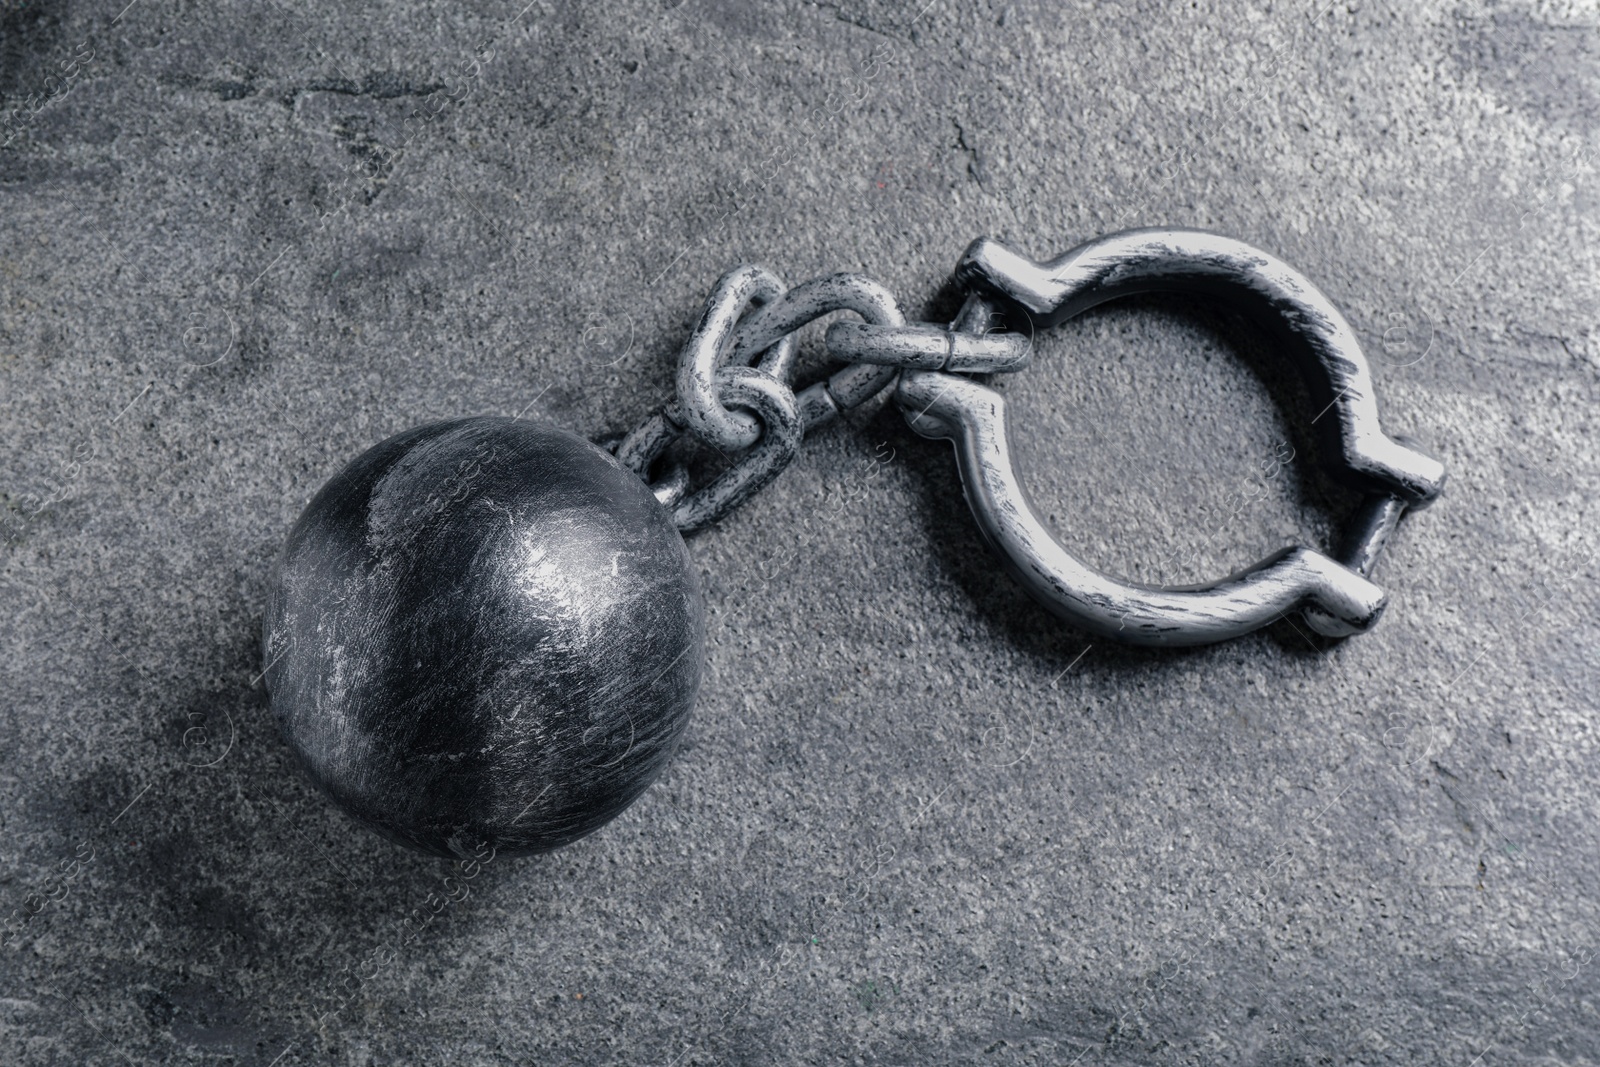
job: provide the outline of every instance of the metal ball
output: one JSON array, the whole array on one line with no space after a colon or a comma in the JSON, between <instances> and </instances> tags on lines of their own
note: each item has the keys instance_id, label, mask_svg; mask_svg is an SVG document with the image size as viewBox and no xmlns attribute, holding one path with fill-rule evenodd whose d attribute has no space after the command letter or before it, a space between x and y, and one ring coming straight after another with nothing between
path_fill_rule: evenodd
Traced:
<instances>
[{"instance_id":1,"label":"metal ball","mask_svg":"<svg viewBox=\"0 0 1600 1067\"><path fill-rule=\"evenodd\" d=\"M441 856L533 853L565 845L597 829L624 810L659 774L687 724L702 672L704 620L699 583L682 537L648 487L607 453L579 436L526 421L478 416L418 427L385 440L349 464L316 495L291 531L272 579L264 625L265 678L281 730L316 784L351 815L398 842Z\"/></svg>"}]
</instances>

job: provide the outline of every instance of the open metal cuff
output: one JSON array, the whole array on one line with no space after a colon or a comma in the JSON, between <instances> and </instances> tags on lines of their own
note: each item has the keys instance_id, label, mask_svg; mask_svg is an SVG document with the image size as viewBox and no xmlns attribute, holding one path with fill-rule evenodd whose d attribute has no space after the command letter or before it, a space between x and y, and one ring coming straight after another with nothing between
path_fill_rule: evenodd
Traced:
<instances>
[{"instance_id":1,"label":"open metal cuff","mask_svg":"<svg viewBox=\"0 0 1600 1067\"><path fill-rule=\"evenodd\" d=\"M1286 349L1301 358L1301 371L1337 415L1335 448L1340 474L1369 492L1339 560L1305 547L1290 548L1212 584L1169 588L1128 582L1099 573L1067 552L1041 523L1015 474L1004 401L998 392L960 374L943 371L904 370L895 395L910 426L922 436L953 441L965 492L983 536L1032 595L1060 616L1090 632L1129 643L1170 646L1204 644L1245 634L1298 609L1315 631L1333 638L1363 632L1377 622L1387 597L1367 576L1405 508L1425 506L1439 494L1446 478L1442 463L1383 433L1368 363L1348 323L1326 297L1287 263L1241 242L1198 230L1144 229L1114 234L1082 245L1047 263L1036 263L990 238L979 239L966 250L955 276L974 295L954 329L982 335L990 329L987 300L1023 310L1037 325L1053 325L1113 298L1149 291L1184 291L1217 294L1264 313L1294 337Z\"/></svg>"}]
</instances>

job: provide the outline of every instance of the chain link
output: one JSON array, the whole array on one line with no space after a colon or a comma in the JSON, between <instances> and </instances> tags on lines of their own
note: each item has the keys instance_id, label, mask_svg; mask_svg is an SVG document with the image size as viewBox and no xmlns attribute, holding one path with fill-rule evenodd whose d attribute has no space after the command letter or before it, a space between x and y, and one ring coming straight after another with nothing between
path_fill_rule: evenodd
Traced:
<instances>
[{"instance_id":1,"label":"chain link","mask_svg":"<svg viewBox=\"0 0 1600 1067\"><path fill-rule=\"evenodd\" d=\"M715 523L775 479L796 456L803 436L872 398L894 382L902 368L981 372L1019 370L1032 357L1029 340L1014 335L966 332L928 323L907 324L894 296L879 282L860 274L838 273L785 288L778 276L764 267L744 264L725 273L713 287L697 324L679 356L675 396L614 446L616 457L648 483L685 533ZM847 366L796 393L797 332L820 317L839 311L850 311L862 320L833 322L824 338L829 353ZM669 456L657 479L651 475L670 447L686 435L732 459L731 465L706 485L691 491L686 467Z\"/></svg>"}]
</instances>

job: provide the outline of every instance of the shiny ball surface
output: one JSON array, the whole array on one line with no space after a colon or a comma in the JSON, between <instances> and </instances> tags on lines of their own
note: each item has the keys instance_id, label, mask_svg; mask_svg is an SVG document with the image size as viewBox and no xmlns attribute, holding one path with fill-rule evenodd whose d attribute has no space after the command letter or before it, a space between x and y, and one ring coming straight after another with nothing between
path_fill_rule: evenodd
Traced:
<instances>
[{"instance_id":1,"label":"shiny ball surface","mask_svg":"<svg viewBox=\"0 0 1600 1067\"><path fill-rule=\"evenodd\" d=\"M292 529L272 578L264 624L265 677L276 719L313 780L352 816L399 842L441 856L531 853L562 846L595 830L626 808L659 774L687 724L702 672L704 623L699 583L680 533L648 488L610 455L577 435L522 420L479 416L418 427L385 440L354 460L320 490Z\"/></svg>"}]
</instances>

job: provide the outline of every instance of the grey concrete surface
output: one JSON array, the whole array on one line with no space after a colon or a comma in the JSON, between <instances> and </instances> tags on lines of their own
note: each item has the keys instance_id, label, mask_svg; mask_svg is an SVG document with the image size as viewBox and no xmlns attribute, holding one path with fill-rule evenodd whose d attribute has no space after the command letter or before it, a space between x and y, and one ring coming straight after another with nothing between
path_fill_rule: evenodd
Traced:
<instances>
[{"instance_id":1,"label":"grey concrete surface","mask_svg":"<svg viewBox=\"0 0 1600 1067\"><path fill-rule=\"evenodd\" d=\"M405 2L369 4L7 1L0 16L0 501L0 707L0 1060L8 1064L1576 1064L1600 1061L1600 855L1594 641L1600 11L1579 1L1060 3ZM1394 603L1373 634L1317 645L1288 625L1216 648L1160 653L1093 644L1032 606L984 551L963 508L951 457L878 406L818 435L775 487L691 546L707 582L711 652L696 721L664 779L621 819L574 848L465 875L356 831L297 777L266 713L257 646L266 570L288 525L323 479L380 437L441 416L521 412L593 435L631 425L667 393L672 358L720 271L754 259L794 281L843 268L873 273L919 312L949 310L941 283L969 238L991 232L1043 256L1104 231L1156 223L1210 227L1268 248L1306 272L1343 308L1372 354L1389 428L1424 440L1452 470L1446 498L1407 521L1378 573ZM1040 339L1034 369L1006 383L1032 491L1069 545L1110 570L1162 582L1217 576L1292 538L1327 543L1352 502L1316 472L1305 400L1265 339L1223 308L1156 298L1107 307Z\"/></svg>"}]
</instances>

